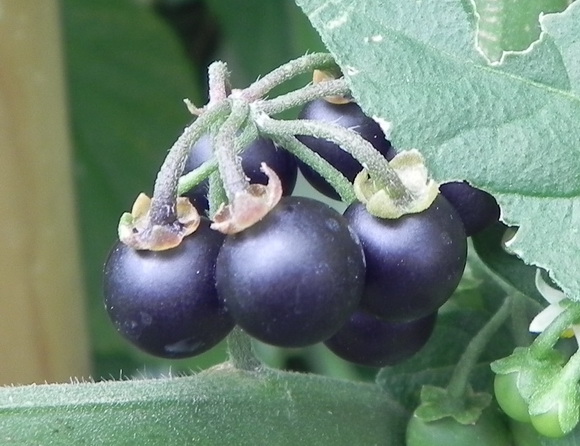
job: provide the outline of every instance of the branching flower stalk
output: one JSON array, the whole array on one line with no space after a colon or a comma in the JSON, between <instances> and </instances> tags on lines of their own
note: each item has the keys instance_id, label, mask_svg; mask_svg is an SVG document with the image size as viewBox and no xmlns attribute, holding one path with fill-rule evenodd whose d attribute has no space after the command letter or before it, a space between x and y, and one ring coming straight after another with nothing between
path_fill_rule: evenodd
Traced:
<instances>
[{"instance_id":1,"label":"branching flower stalk","mask_svg":"<svg viewBox=\"0 0 580 446\"><path fill-rule=\"evenodd\" d=\"M516 345L523 347L531 345L532 340L532 335L528 330L529 324L529 320L527 316L527 311L529 302L527 297L520 293L518 293L512 298L511 319L511 327L512 335L515 341Z\"/></svg>"},{"instance_id":2,"label":"branching flower stalk","mask_svg":"<svg viewBox=\"0 0 580 446\"><path fill-rule=\"evenodd\" d=\"M151 224L160 224L173 223L176 219L176 211L175 204L178 193L178 183L180 175L184 168L191 145L195 144L213 123L222 118L229 112L230 105L226 102L221 102L209 108L188 127L172 146L166 158L159 171L155 184L150 213Z\"/></svg>"},{"instance_id":3,"label":"branching flower stalk","mask_svg":"<svg viewBox=\"0 0 580 446\"><path fill-rule=\"evenodd\" d=\"M416 190L411 191L401 181L397 173L372 145L354 131L327 123L299 120L279 122L268 116L319 98L330 96L348 96L350 92L345 79L331 79L316 83L274 99L263 99L273 88L300 74L317 70L339 71L331 55L322 52L304 56L281 66L243 90L231 90L226 63L216 62L209 67L209 103L200 109L190 103L188 108L199 117L184 132L171 149L159 172L151 202L142 201L134 209L136 215L126 214L122 219L119 232L136 249L167 249L177 245L183 237L195 230L194 208L178 196L208 178L217 168L229 203L222 203L219 211L215 213L213 228L227 233L238 232L260 220L281 198L281 184L275 172L265 165L261 167L269 179L267 186L249 184L238 157L259 133L269 135L277 144L286 145L307 163L312 165L339 193L344 201L351 202L355 199L349 182L317 154L312 153L296 139L295 135L309 135L337 143L356 158L370 174L371 178L365 182L365 192L377 190L388 194L397 215L404 214L411 204L418 202ZM213 133L214 157L181 179L179 179L192 146L205 133ZM221 200L218 194L212 194L214 199ZM179 213L187 216L180 220ZM213 202L212 209L220 204Z\"/></svg>"},{"instance_id":4,"label":"branching flower stalk","mask_svg":"<svg viewBox=\"0 0 580 446\"><path fill-rule=\"evenodd\" d=\"M312 100L325 97L336 96L348 96L350 93L350 89L345 79L341 78L308 85L302 88L271 99L257 101L251 105L255 111L260 111L265 113L270 116L275 115L289 109L301 106Z\"/></svg>"},{"instance_id":5,"label":"branching flower stalk","mask_svg":"<svg viewBox=\"0 0 580 446\"><path fill-rule=\"evenodd\" d=\"M193 188L209 177L210 175L218 170L218 163L217 158L214 156L192 171L184 175L179 178L178 194L181 195ZM237 136L240 142L236 146L243 149L249 145L254 140L258 137L258 132L256 126L250 123L246 123L248 124L243 126L241 131ZM241 155L238 150L235 155Z\"/></svg>"},{"instance_id":6,"label":"branching flower stalk","mask_svg":"<svg viewBox=\"0 0 580 446\"><path fill-rule=\"evenodd\" d=\"M393 199L403 206L414 201L414 197L401 181L398 175L383 156L373 148L371 144L355 132L335 124L305 120L290 120L282 121L273 119L263 113L254 118L260 131L275 137L278 135L287 137L293 135L302 135L325 139L334 142L357 159L370 174L377 187L385 188Z\"/></svg>"},{"instance_id":7,"label":"branching flower stalk","mask_svg":"<svg viewBox=\"0 0 580 446\"><path fill-rule=\"evenodd\" d=\"M278 134L272 134L264 133L277 144L283 147L292 153L298 158L314 169L325 178L328 182L336 191L344 203L349 204L353 202L356 198L352 185L346 177L323 158L319 155L311 150L301 142L295 136L285 136Z\"/></svg>"},{"instance_id":8,"label":"branching flower stalk","mask_svg":"<svg viewBox=\"0 0 580 446\"><path fill-rule=\"evenodd\" d=\"M217 159L219 170L227 197L230 202L234 199L236 194L247 191L250 185L243 171L240 158L237 157L236 152L240 152L243 148L239 147L240 141L236 136L237 133L246 120L250 111L249 106L246 102L239 100L231 100L231 112L220 128L214 140L214 153Z\"/></svg>"},{"instance_id":9,"label":"branching flower stalk","mask_svg":"<svg viewBox=\"0 0 580 446\"><path fill-rule=\"evenodd\" d=\"M301 74L311 72L316 69L331 69L338 70L338 66L331 55L327 53L314 53L300 57L285 64L275 69L241 92L239 96L249 102L253 102L267 95L272 89L293 78Z\"/></svg>"}]
</instances>

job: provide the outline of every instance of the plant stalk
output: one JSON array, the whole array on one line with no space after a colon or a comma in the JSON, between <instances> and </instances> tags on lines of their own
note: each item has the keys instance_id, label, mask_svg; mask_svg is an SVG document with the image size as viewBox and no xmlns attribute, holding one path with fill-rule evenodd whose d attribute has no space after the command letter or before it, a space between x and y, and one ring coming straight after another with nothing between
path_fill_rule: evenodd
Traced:
<instances>
[{"instance_id":1,"label":"plant stalk","mask_svg":"<svg viewBox=\"0 0 580 446\"><path fill-rule=\"evenodd\" d=\"M410 191L406 188L397 174L387 161L372 145L356 132L338 125L324 122L305 120L293 120L281 121L270 118L265 114L261 114L254 119L260 131L272 135L290 136L297 135L311 136L331 141L350 154L361 163L363 167L367 169L375 183L385 188L389 194L398 204L405 206L413 202L415 198Z\"/></svg>"},{"instance_id":2,"label":"plant stalk","mask_svg":"<svg viewBox=\"0 0 580 446\"><path fill-rule=\"evenodd\" d=\"M251 338L240 328L236 326L228 336L227 341L229 360L234 367L238 369L250 371L256 371L264 366L256 356L251 342Z\"/></svg>"},{"instance_id":3,"label":"plant stalk","mask_svg":"<svg viewBox=\"0 0 580 446\"><path fill-rule=\"evenodd\" d=\"M478 360L491 338L504 323L510 315L513 296L508 296L496 312L470 341L463 354L456 365L451 378L447 387L450 397L459 399L464 396L468 385L469 376Z\"/></svg>"},{"instance_id":4,"label":"plant stalk","mask_svg":"<svg viewBox=\"0 0 580 446\"><path fill-rule=\"evenodd\" d=\"M331 96L344 96L350 94L350 89L345 79L340 79L325 81L315 84L311 84L300 89L277 97L272 99L254 102L253 108L257 111L261 111L270 116L275 115L289 109L298 107L310 101L321 98Z\"/></svg>"},{"instance_id":5,"label":"plant stalk","mask_svg":"<svg viewBox=\"0 0 580 446\"><path fill-rule=\"evenodd\" d=\"M209 108L189 126L184 131L171 148L160 169L156 179L150 212L150 218L151 224L158 225L172 224L177 220L176 207L179 179L183 170L191 147L207 130L210 126L228 112L230 106L228 102L224 101Z\"/></svg>"},{"instance_id":6,"label":"plant stalk","mask_svg":"<svg viewBox=\"0 0 580 446\"><path fill-rule=\"evenodd\" d=\"M547 328L541 333L538 336L530 346L530 351L537 357L542 357L547 352L551 350L559 339L563 332L580 319L580 303L571 301L568 301L568 307L561 314L557 316Z\"/></svg>"},{"instance_id":7,"label":"plant stalk","mask_svg":"<svg viewBox=\"0 0 580 446\"><path fill-rule=\"evenodd\" d=\"M240 140L236 135L248 117L250 110L249 106L244 100L232 100L231 113L220 128L214 140L214 153L218 161L219 171L228 200L232 202L234 198L238 193L246 191L249 187L249 182L244 172L241 163L241 159L235 154L242 151Z\"/></svg>"},{"instance_id":8,"label":"plant stalk","mask_svg":"<svg viewBox=\"0 0 580 446\"><path fill-rule=\"evenodd\" d=\"M355 201L356 197L352 185L348 179L339 171L318 154L307 147L295 137L289 137L278 135L268 135L275 143L283 147L305 163L317 171L336 191L343 202L349 204Z\"/></svg>"},{"instance_id":9,"label":"plant stalk","mask_svg":"<svg viewBox=\"0 0 580 446\"><path fill-rule=\"evenodd\" d=\"M316 69L336 68L337 66L332 56L327 53L314 53L300 57L285 64L274 70L251 85L241 92L242 98L249 102L253 102L264 96L277 86L301 74L312 71Z\"/></svg>"}]
</instances>

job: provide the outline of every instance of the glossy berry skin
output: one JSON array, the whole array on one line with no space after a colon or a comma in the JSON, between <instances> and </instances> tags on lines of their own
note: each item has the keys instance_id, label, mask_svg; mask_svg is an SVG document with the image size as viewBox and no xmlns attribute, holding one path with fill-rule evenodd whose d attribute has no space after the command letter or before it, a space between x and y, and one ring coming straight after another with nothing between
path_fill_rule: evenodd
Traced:
<instances>
[{"instance_id":1,"label":"glossy berry skin","mask_svg":"<svg viewBox=\"0 0 580 446\"><path fill-rule=\"evenodd\" d=\"M296 182L298 169L295 157L289 152L277 146L269 139L259 137L242 152L241 161L244 172L249 179L250 183L267 184L267 177L260 169L262 161L277 173L282 183L283 195L289 195L293 192ZM213 152L210 135L204 135L191 149L183 173L185 174L195 169L211 158ZM207 179L183 195L188 197L200 213L207 211L209 207L207 196L209 184Z\"/></svg>"},{"instance_id":2,"label":"glossy berry skin","mask_svg":"<svg viewBox=\"0 0 580 446\"><path fill-rule=\"evenodd\" d=\"M466 235L458 214L442 196L438 195L429 208L420 213L405 215L397 219L380 219L369 214L363 204L356 202L349 206L344 214L351 227L358 235L363 245L367 266L365 289L360 307L385 320L392 321L406 321L418 319L434 312L447 301L456 288L460 280L466 263L467 247Z\"/></svg>"},{"instance_id":3,"label":"glossy berry skin","mask_svg":"<svg viewBox=\"0 0 580 446\"><path fill-rule=\"evenodd\" d=\"M346 360L363 366L380 367L397 364L408 359L418 352L426 343L432 334L437 317L436 312L417 320L402 323L384 321L364 311L357 311L352 315L347 323L334 335L325 342L326 346L338 356Z\"/></svg>"},{"instance_id":4,"label":"glossy berry skin","mask_svg":"<svg viewBox=\"0 0 580 446\"><path fill-rule=\"evenodd\" d=\"M378 123L366 115L356 103L338 104L331 103L323 99L319 99L307 103L299 114L299 118L332 123L354 130L373 145L388 161L394 157L395 151L385 136ZM348 153L343 150L337 145L329 141L309 136L298 136L300 141L319 155L344 174L344 176L352 182L357 174L362 170L361 164ZM314 170L302 162L299 162L300 169L304 176L313 187L323 194L331 198L340 199L336 191Z\"/></svg>"},{"instance_id":5,"label":"glossy berry skin","mask_svg":"<svg viewBox=\"0 0 580 446\"><path fill-rule=\"evenodd\" d=\"M182 358L197 355L210 349L223 339L234 327L233 320L217 297L215 286L215 261L224 238L222 234L210 229L208 220L202 219L200 226L194 233L186 237L178 247L164 251L138 251L120 242L116 244L110 253L104 268L104 285L105 307L114 325L121 335L141 349L153 355L168 358Z\"/></svg>"},{"instance_id":6,"label":"glossy berry skin","mask_svg":"<svg viewBox=\"0 0 580 446\"><path fill-rule=\"evenodd\" d=\"M363 253L358 238L352 233L343 217L329 206L309 198L295 197L284 197L264 219L238 234L227 236L218 258L216 272L218 292L238 325L255 338L269 344L285 347L298 347L310 345L327 339L339 329L358 306L364 285L365 265Z\"/></svg>"},{"instance_id":7,"label":"glossy berry skin","mask_svg":"<svg viewBox=\"0 0 580 446\"><path fill-rule=\"evenodd\" d=\"M456 210L460 216L465 228L465 232L468 237L477 233L485 229L499 220L500 213L500 209L494 197L488 193L480 189L474 187L463 181L464 182L453 182L445 183L440 185L440 192L451 204Z\"/></svg>"}]
</instances>

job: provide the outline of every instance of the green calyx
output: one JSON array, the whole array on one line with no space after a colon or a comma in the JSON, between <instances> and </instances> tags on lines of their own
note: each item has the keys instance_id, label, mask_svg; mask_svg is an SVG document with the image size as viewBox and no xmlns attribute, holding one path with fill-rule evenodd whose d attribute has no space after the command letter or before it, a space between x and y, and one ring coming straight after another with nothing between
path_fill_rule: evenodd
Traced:
<instances>
[{"instance_id":1,"label":"green calyx","mask_svg":"<svg viewBox=\"0 0 580 446\"><path fill-rule=\"evenodd\" d=\"M447 417L451 417L461 424L467 425L476 423L484 409L488 407L491 401L491 395L487 393L475 393L469 385L464 395L460 398L453 397L447 389L433 386L423 386L421 393L421 404L415 411L414 415L425 421L435 421Z\"/></svg>"}]
</instances>

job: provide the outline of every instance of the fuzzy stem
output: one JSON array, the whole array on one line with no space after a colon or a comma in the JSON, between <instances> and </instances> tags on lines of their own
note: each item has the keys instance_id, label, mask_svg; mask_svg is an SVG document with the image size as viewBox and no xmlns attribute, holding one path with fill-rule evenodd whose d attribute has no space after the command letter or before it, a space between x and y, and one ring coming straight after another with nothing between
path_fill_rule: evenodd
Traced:
<instances>
[{"instance_id":1,"label":"fuzzy stem","mask_svg":"<svg viewBox=\"0 0 580 446\"><path fill-rule=\"evenodd\" d=\"M209 99L209 104L219 103L225 100L228 96L229 82L229 74L226 63L220 61L216 61L211 64L208 69Z\"/></svg>"},{"instance_id":2,"label":"fuzzy stem","mask_svg":"<svg viewBox=\"0 0 580 446\"><path fill-rule=\"evenodd\" d=\"M207 198L209 203L209 210L208 215L212 218L219 208L221 204L227 202L227 198L219 172L214 171L209 178L209 185Z\"/></svg>"},{"instance_id":3,"label":"fuzzy stem","mask_svg":"<svg viewBox=\"0 0 580 446\"><path fill-rule=\"evenodd\" d=\"M455 398L462 398L466 391L470 374L491 338L503 324L510 315L512 297L508 296L496 312L470 341L463 354L456 365L451 378L447 387L450 397Z\"/></svg>"},{"instance_id":4,"label":"fuzzy stem","mask_svg":"<svg viewBox=\"0 0 580 446\"><path fill-rule=\"evenodd\" d=\"M569 301L566 309L552 321L550 325L537 337L530 347L531 352L537 357L542 357L546 352L550 351L559 339L563 332L580 319L580 303Z\"/></svg>"},{"instance_id":5,"label":"fuzzy stem","mask_svg":"<svg viewBox=\"0 0 580 446\"><path fill-rule=\"evenodd\" d=\"M529 324L530 322L527 315L527 297L519 293L512 298L511 317L511 327L512 335L517 346L530 346L532 339L532 337L529 331Z\"/></svg>"},{"instance_id":6,"label":"fuzzy stem","mask_svg":"<svg viewBox=\"0 0 580 446\"><path fill-rule=\"evenodd\" d=\"M231 202L238 193L245 191L249 188L249 183L242 168L241 160L236 154L241 148L240 140L236 136L240 128L246 120L250 111L249 105L244 100L234 100L232 103L231 114L225 121L219 130L215 138L214 148L214 152L217 159L220 173L228 200Z\"/></svg>"},{"instance_id":7,"label":"fuzzy stem","mask_svg":"<svg viewBox=\"0 0 580 446\"><path fill-rule=\"evenodd\" d=\"M181 177L179 180L178 194L181 195L193 188L206 179L214 172L218 169L218 162L216 157L214 156L192 171ZM236 153L238 154L259 136L255 125L245 125L242 131L237 137L239 141L239 146Z\"/></svg>"},{"instance_id":8,"label":"fuzzy stem","mask_svg":"<svg viewBox=\"0 0 580 446\"><path fill-rule=\"evenodd\" d=\"M219 120L221 116L227 112L230 104L226 102L222 102L210 108L200 116L189 126L184 131L171 148L160 169L156 179L150 212L150 218L151 224L158 225L172 224L177 220L176 211L176 202L178 194L178 186L179 178L184 168L191 145L195 143L207 130L213 122Z\"/></svg>"},{"instance_id":9,"label":"fuzzy stem","mask_svg":"<svg viewBox=\"0 0 580 446\"><path fill-rule=\"evenodd\" d=\"M255 122L260 131L268 134L291 135L306 135L331 141L350 154L361 163L363 167L367 169L375 183L385 188L396 203L404 207L414 201L414 196L404 185L397 174L384 157L366 140L356 132L338 125L325 122L306 120L297 120L279 121L273 119L264 114L256 116Z\"/></svg>"},{"instance_id":10,"label":"fuzzy stem","mask_svg":"<svg viewBox=\"0 0 580 446\"><path fill-rule=\"evenodd\" d=\"M193 188L199 184L203 181L210 177L211 174L217 170L218 166L217 159L214 157L205 162L194 170L183 176L179 180L178 194L181 195Z\"/></svg>"},{"instance_id":11,"label":"fuzzy stem","mask_svg":"<svg viewBox=\"0 0 580 446\"><path fill-rule=\"evenodd\" d=\"M275 87L299 75L316 69L335 68L336 64L332 56L327 53L314 53L300 57L285 64L274 70L257 81L241 92L241 96L250 103L263 97Z\"/></svg>"},{"instance_id":12,"label":"fuzzy stem","mask_svg":"<svg viewBox=\"0 0 580 446\"><path fill-rule=\"evenodd\" d=\"M305 163L317 171L336 191L339 195L342 201L349 204L356 200L356 196L353 190L352 185L344 175L319 155L310 149L293 136L290 137L272 134L268 136L277 144L283 147Z\"/></svg>"},{"instance_id":13,"label":"fuzzy stem","mask_svg":"<svg viewBox=\"0 0 580 446\"><path fill-rule=\"evenodd\" d=\"M251 342L251 338L239 327L235 327L227 338L227 344L229 359L230 362L235 368L243 370L254 371L262 368L262 363L256 356Z\"/></svg>"},{"instance_id":14,"label":"fuzzy stem","mask_svg":"<svg viewBox=\"0 0 580 446\"><path fill-rule=\"evenodd\" d=\"M275 115L289 109L300 106L310 101L321 98L331 96L345 96L350 94L350 89L345 79L341 79L331 80L309 85L298 90L279 96L275 98L256 102L254 106L255 110L263 112L270 116Z\"/></svg>"}]
</instances>

